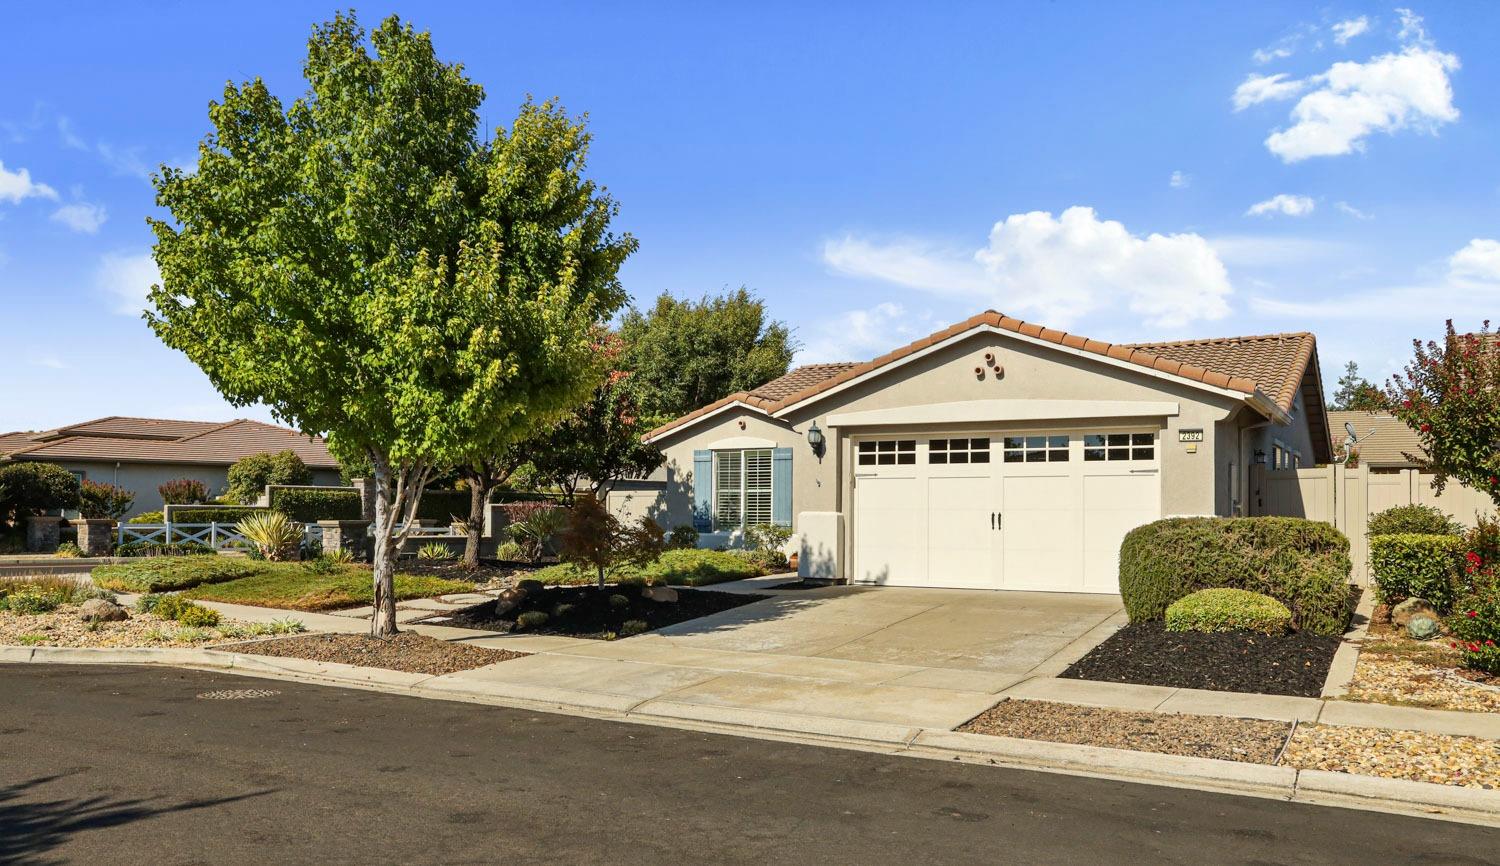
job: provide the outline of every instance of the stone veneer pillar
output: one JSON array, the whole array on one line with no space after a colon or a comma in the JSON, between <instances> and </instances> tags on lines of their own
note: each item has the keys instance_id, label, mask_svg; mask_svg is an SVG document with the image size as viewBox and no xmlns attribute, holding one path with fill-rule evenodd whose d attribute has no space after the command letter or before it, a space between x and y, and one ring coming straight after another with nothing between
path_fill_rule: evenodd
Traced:
<instances>
[{"instance_id":1,"label":"stone veneer pillar","mask_svg":"<svg viewBox=\"0 0 1500 866\"><path fill-rule=\"evenodd\" d=\"M361 516L363 520L373 522L375 518L375 488L374 479L366 477L351 479L351 485L359 491L361 502Z\"/></svg>"},{"instance_id":2,"label":"stone veneer pillar","mask_svg":"<svg viewBox=\"0 0 1500 866\"><path fill-rule=\"evenodd\" d=\"M367 532L372 521L364 520L343 521L337 520L321 520L316 522L322 532L322 548L326 553L338 549L347 550L359 561L368 561L370 553L370 539Z\"/></svg>"},{"instance_id":3,"label":"stone veneer pillar","mask_svg":"<svg viewBox=\"0 0 1500 866\"><path fill-rule=\"evenodd\" d=\"M110 519L79 519L71 521L78 531L77 544L84 556L91 557L109 556L114 546L117 522Z\"/></svg>"},{"instance_id":4,"label":"stone veneer pillar","mask_svg":"<svg viewBox=\"0 0 1500 866\"><path fill-rule=\"evenodd\" d=\"M36 515L27 518L26 548L30 552L46 553L55 552L58 546L61 517L46 515Z\"/></svg>"}]
</instances>

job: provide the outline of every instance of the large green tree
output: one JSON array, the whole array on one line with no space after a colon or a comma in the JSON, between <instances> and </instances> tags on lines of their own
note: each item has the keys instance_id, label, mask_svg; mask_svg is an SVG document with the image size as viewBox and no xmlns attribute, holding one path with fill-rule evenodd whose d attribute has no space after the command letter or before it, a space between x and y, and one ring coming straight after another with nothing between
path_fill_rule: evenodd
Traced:
<instances>
[{"instance_id":1,"label":"large green tree","mask_svg":"<svg viewBox=\"0 0 1500 866\"><path fill-rule=\"evenodd\" d=\"M622 367L631 373L631 390L642 414L654 423L669 420L740 390L748 390L786 373L797 345L785 323L768 318L764 302L743 288L726 295L681 301L663 292L648 311L628 310L618 331L626 346Z\"/></svg>"},{"instance_id":2,"label":"large green tree","mask_svg":"<svg viewBox=\"0 0 1500 866\"><path fill-rule=\"evenodd\" d=\"M370 465L375 484L374 635L396 632L392 586L395 562L429 477L489 444L517 441L564 415L591 393L603 375L593 347L596 329L625 303L616 272L636 242L609 230L618 206L583 173L589 140L585 127L551 103L525 103L510 127L482 137L478 112L485 94L458 66L438 60L429 37L390 17L367 37L350 15L314 28L304 67L308 91L287 107L258 79L227 89L208 111L213 129L202 141L195 172L164 167L156 182L158 203L170 211L172 221L152 220L162 284L152 288L147 319L162 341L188 355L234 405L264 402L276 417L306 433L325 434L336 457Z\"/></svg>"},{"instance_id":3,"label":"large green tree","mask_svg":"<svg viewBox=\"0 0 1500 866\"><path fill-rule=\"evenodd\" d=\"M1386 396L1381 389L1361 376L1356 362L1348 361L1344 373L1338 381L1338 388L1334 395L1329 408L1338 411L1361 411L1376 412L1385 411L1388 405Z\"/></svg>"},{"instance_id":4,"label":"large green tree","mask_svg":"<svg viewBox=\"0 0 1500 866\"><path fill-rule=\"evenodd\" d=\"M1433 474L1433 488L1440 493L1450 478L1487 494L1500 506L1500 335L1490 331L1488 321L1479 333L1458 334L1449 320L1442 342L1413 340L1414 357L1402 373L1393 377L1387 389L1392 412L1416 432L1425 454L1410 455Z\"/></svg>"}]
</instances>

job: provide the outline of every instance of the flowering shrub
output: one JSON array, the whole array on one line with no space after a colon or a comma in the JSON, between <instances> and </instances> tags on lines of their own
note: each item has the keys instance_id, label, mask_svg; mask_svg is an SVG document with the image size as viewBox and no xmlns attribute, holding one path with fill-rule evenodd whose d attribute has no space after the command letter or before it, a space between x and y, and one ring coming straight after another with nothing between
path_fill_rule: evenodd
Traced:
<instances>
[{"instance_id":1,"label":"flowering shrub","mask_svg":"<svg viewBox=\"0 0 1500 866\"><path fill-rule=\"evenodd\" d=\"M1464 665L1469 668L1491 674L1500 674L1500 648L1492 638L1481 643L1476 641L1460 643L1456 642L1451 645L1460 650L1462 654Z\"/></svg>"}]
</instances>

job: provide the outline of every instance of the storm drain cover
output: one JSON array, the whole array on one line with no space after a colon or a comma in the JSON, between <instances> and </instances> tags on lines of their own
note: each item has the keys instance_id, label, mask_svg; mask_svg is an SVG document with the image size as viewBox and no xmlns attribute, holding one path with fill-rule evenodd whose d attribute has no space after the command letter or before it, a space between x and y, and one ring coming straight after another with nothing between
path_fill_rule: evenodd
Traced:
<instances>
[{"instance_id":1,"label":"storm drain cover","mask_svg":"<svg viewBox=\"0 0 1500 866\"><path fill-rule=\"evenodd\" d=\"M206 692L197 695L198 699L213 700L240 700L272 697L280 694L279 690L259 689L226 689Z\"/></svg>"}]
</instances>

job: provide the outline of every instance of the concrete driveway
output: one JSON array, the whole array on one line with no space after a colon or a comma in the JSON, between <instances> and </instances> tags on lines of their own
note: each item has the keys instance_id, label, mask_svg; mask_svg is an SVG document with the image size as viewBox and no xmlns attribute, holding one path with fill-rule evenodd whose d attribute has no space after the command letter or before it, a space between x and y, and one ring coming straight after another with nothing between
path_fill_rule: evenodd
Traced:
<instances>
[{"instance_id":1,"label":"concrete driveway","mask_svg":"<svg viewBox=\"0 0 1500 866\"><path fill-rule=\"evenodd\" d=\"M1030 678L1055 676L1125 622L1119 596L896 588L832 587L823 589L769 592L771 598L633 638L609 642L558 637L513 635L470 639L464 642L527 651L535 655L441 678L560 689L596 696L600 707L649 707L654 712L700 718L726 711L798 714L923 727L953 727L991 706L1003 690ZM764 592L785 576L711 587L717 591Z\"/></svg>"}]
</instances>

